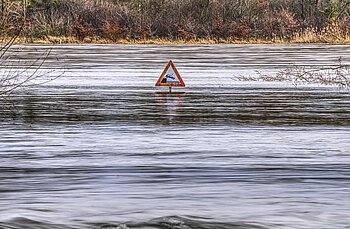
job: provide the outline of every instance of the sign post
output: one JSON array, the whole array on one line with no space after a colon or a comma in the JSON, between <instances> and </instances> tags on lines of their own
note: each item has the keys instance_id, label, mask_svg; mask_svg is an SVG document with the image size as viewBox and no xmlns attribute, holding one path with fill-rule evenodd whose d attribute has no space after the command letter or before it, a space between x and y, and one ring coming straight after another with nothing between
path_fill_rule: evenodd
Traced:
<instances>
[{"instance_id":1,"label":"sign post","mask_svg":"<svg viewBox=\"0 0 350 229\"><path fill-rule=\"evenodd\" d=\"M168 86L169 88L169 93L171 93L172 86L173 87L185 87L185 84L183 80L180 75L175 66L171 60L169 60L169 61L155 85L156 86Z\"/></svg>"}]
</instances>

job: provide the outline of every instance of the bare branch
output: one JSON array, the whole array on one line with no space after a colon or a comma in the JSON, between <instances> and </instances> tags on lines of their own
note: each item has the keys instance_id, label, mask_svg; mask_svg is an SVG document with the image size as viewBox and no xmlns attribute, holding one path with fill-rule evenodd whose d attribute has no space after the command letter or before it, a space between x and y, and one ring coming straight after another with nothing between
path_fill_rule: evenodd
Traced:
<instances>
[{"instance_id":1,"label":"bare branch","mask_svg":"<svg viewBox=\"0 0 350 229\"><path fill-rule=\"evenodd\" d=\"M329 85L333 85L337 86L341 88L350 88L350 65L343 65L340 60L338 65L333 67L309 68L302 66L293 66L283 69L279 71L275 74L264 74L258 71L256 76L236 76L232 79L243 81L258 81L281 82L292 82L292 84L296 86L300 84L314 84Z\"/></svg>"}]
</instances>

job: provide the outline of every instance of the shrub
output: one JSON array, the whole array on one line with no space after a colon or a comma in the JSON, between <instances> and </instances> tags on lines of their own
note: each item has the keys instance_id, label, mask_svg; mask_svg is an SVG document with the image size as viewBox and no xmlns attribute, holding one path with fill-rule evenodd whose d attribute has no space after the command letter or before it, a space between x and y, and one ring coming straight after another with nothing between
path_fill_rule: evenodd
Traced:
<instances>
[{"instance_id":1,"label":"shrub","mask_svg":"<svg viewBox=\"0 0 350 229\"><path fill-rule=\"evenodd\" d=\"M118 22L112 21L113 22L106 21L103 23L102 30L103 37L109 39L113 41L117 41L119 39L124 39L125 37L125 33L124 29L121 28Z\"/></svg>"}]
</instances>

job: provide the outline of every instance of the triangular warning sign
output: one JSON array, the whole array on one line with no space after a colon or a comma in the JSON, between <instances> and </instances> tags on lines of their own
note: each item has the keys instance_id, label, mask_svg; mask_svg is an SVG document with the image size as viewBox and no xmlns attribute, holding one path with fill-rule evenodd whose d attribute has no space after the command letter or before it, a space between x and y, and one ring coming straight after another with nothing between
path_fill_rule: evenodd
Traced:
<instances>
[{"instance_id":1,"label":"triangular warning sign","mask_svg":"<svg viewBox=\"0 0 350 229\"><path fill-rule=\"evenodd\" d=\"M180 86L184 87L185 85L185 84L181 77L172 61L170 60L159 78L155 85L156 86L167 86L171 87L176 86Z\"/></svg>"}]
</instances>

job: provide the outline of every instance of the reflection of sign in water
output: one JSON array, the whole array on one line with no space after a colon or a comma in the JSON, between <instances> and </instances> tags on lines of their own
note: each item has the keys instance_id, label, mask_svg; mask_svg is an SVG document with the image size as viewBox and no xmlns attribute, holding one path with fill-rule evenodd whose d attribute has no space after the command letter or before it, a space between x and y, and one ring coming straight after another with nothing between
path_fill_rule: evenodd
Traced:
<instances>
[{"instance_id":1,"label":"reflection of sign in water","mask_svg":"<svg viewBox=\"0 0 350 229\"><path fill-rule=\"evenodd\" d=\"M155 86L170 86L168 87L175 86L185 86L185 84L181 77L172 61L170 60L159 78Z\"/></svg>"},{"instance_id":2,"label":"reflection of sign in water","mask_svg":"<svg viewBox=\"0 0 350 229\"><path fill-rule=\"evenodd\" d=\"M181 122L182 120L179 112L183 107L183 102L185 93L184 92L172 93L156 92L156 100L157 104L156 109L161 112L161 114L158 120L159 121L167 123Z\"/></svg>"}]
</instances>

